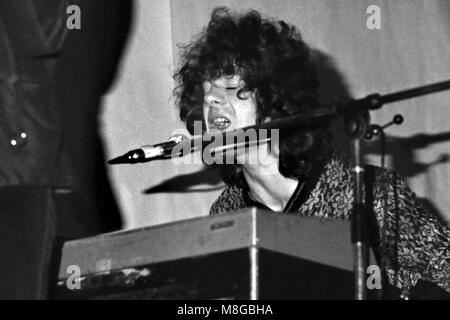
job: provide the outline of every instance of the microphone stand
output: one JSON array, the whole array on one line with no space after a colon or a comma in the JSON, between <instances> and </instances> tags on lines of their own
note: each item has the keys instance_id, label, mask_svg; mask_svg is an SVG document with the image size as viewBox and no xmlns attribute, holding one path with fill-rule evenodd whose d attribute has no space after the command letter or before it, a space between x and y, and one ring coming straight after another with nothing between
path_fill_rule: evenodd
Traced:
<instances>
[{"instance_id":1,"label":"microphone stand","mask_svg":"<svg viewBox=\"0 0 450 320\"><path fill-rule=\"evenodd\" d=\"M361 99L351 101L342 105L338 103L334 109L336 111L335 116L339 116L343 117L348 136L352 139L353 145L354 169L353 167L354 182L354 209L352 215L352 233L351 238L354 248L354 264L355 300L367 300L366 272L368 263L368 221L363 194L364 168L362 164L361 145L361 140L369 124L368 111L380 109L385 104L446 90L450 90L450 81L442 82L402 91L381 96L378 94L373 94Z\"/></svg>"},{"instance_id":2,"label":"microphone stand","mask_svg":"<svg viewBox=\"0 0 450 320\"><path fill-rule=\"evenodd\" d=\"M240 130L237 135L244 133L248 130L269 129L278 129L298 127L309 124L313 121L343 117L347 134L352 140L354 165L353 169L354 181L354 209L352 215L351 241L354 247L354 266L355 300L367 300L366 274L368 259L368 218L365 209L365 200L363 196L364 167L362 163L361 146L361 141L369 125L368 111L380 109L384 104L391 103L450 89L450 80L384 95L372 94L364 98L352 100L345 102L334 102L330 106L319 109L307 115L296 115L264 123L214 135L222 139L229 134L234 134ZM204 145L202 136L180 142L180 144L190 144L188 151L193 152L200 150ZM225 143L234 149L237 143ZM188 153L180 153L175 156L183 156Z\"/></svg>"},{"instance_id":3,"label":"microphone stand","mask_svg":"<svg viewBox=\"0 0 450 320\"><path fill-rule=\"evenodd\" d=\"M403 123L403 116L399 114L396 114L391 121L382 126L375 124L371 124L366 132L364 136L366 140L370 140L375 136L379 136L380 140L381 150L381 168L385 168L386 143L386 136L384 130L394 124L399 125Z\"/></svg>"}]
</instances>

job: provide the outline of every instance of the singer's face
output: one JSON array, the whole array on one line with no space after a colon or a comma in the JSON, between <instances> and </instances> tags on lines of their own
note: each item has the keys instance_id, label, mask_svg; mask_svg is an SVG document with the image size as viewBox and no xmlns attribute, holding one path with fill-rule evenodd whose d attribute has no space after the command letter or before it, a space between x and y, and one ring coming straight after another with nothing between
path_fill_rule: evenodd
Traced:
<instances>
[{"instance_id":1,"label":"singer's face","mask_svg":"<svg viewBox=\"0 0 450 320\"><path fill-rule=\"evenodd\" d=\"M256 107L254 94L247 92L238 97L238 91L244 86L244 82L239 75L223 76L217 79L203 82L204 97L203 114L205 120L207 132L212 134L220 132L253 125L256 124Z\"/></svg>"}]
</instances>

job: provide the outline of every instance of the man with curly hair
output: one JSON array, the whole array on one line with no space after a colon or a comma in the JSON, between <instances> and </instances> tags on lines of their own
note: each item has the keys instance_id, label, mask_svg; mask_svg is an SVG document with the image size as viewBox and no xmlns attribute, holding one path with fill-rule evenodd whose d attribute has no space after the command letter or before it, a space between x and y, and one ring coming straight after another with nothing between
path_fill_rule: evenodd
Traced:
<instances>
[{"instance_id":1,"label":"man with curly hair","mask_svg":"<svg viewBox=\"0 0 450 320\"><path fill-rule=\"evenodd\" d=\"M232 13L228 8L216 8L208 25L196 40L185 47L181 66L175 75L179 85L176 90L181 119L186 123L188 130L193 133L194 121L202 121L207 133L215 133L249 126L297 114L307 114L319 107L318 82L315 68L310 56L310 50L294 27L284 22L265 18L255 11L239 14ZM337 151L332 148L328 121L320 121L295 130L281 130L279 143L262 154L263 161L253 164L237 162L233 164L220 165L223 180L228 185L212 206L210 214L222 214L249 207L259 207L271 211L337 219L350 219L354 201L353 180L350 163ZM433 284L441 294L450 293L450 230L440 219L423 209L402 178L393 172L368 166L366 172L367 179L366 190L372 197L373 209L369 218L370 224L369 234L371 245L381 260L381 265L389 283L407 296L412 289L422 283Z\"/></svg>"}]
</instances>

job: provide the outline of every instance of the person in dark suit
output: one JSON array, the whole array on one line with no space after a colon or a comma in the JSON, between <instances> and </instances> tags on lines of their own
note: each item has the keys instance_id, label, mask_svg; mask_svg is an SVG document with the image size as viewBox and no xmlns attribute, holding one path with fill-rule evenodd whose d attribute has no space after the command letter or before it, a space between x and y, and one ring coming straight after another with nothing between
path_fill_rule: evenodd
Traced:
<instances>
[{"instance_id":1,"label":"person in dark suit","mask_svg":"<svg viewBox=\"0 0 450 320\"><path fill-rule=\"evenodd\" d=\"M0 262L0 299L43 299L48 297L49 281L54 281L53 272L59 267L58 254L64 240L84 237L120 229L122 224L120 214L111 190L104 165L98 118L101 110L101 96L107 92L114 78L130 26L131 16L131 1L99 1L33 0L27 1L1 0L0 5ZM77 5L81 11L81 29L70 30L66 27L67 9L71 5Z\"/></svg>"}]
</instances>

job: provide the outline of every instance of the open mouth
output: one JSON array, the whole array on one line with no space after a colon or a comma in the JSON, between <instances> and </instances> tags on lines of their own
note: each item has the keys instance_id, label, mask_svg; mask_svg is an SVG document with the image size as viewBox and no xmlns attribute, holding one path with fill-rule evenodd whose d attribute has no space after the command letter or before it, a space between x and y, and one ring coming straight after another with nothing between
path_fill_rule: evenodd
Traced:
<instances>
[{"instance_id":1,"label":"open mouth","mask_svg":"<svg viewBox=\"0 0 450 320\"><path fill-rule=\"evenodd\" d=\"M219 130L224 130L228 128L230 126L231 122L227 117L221 116L219 116L212 119L212 124L214 127L215 128Z\"/></svg>"},{"instance_id":2,"label":"open mouth","mask_svg":"<svg viewBox=\"0 0 450 320\"><path fill-rule=\"evenodd\" d=\"M215 106L205 105L205 111L207 115L207 121L210 132L212 130L224 131L230 128L235 118L234 110L230 105L217 107Z\"/></svg>"}]
</instances>

